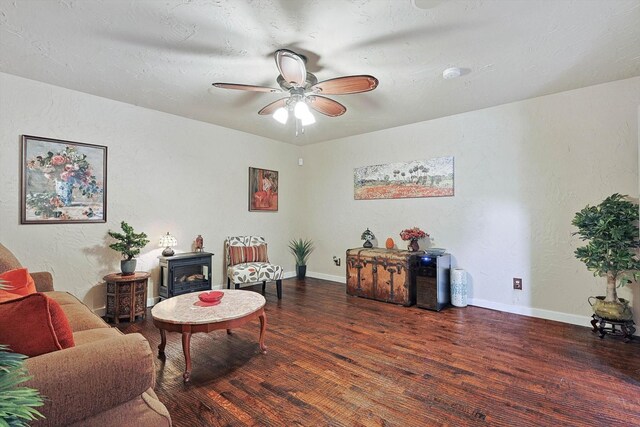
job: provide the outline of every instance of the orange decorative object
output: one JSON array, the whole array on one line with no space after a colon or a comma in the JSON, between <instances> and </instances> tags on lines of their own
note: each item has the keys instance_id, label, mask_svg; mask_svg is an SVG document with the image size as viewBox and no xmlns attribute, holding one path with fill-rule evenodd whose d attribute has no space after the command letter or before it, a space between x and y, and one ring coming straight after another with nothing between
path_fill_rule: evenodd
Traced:
<instances>
[{"instance_id":1,"label":"orange decorative object","mask_svg":"<svg viewBox=\"0 0 640 427\"><path fill-rule=\"evenodd\" d=\"M387 238L386 243L385 245L387 249L393 249L395 245L394 241L391 237Z\"/></svg>"},{"instance_id":2,"label":"orange decorative object","mask_svg":"<svg viewBox=\"0 0 640 427\"><path fill-rule=\"evenodd\" d=\"M33 279L26 268L20 268L18 269L10 270L0 274L0 280L1 280L8 284L8 289L4 290L0 290L0 302L3 302L19 298L31 294L36 293L35 283Z\"/></svg>"}]
</instances>

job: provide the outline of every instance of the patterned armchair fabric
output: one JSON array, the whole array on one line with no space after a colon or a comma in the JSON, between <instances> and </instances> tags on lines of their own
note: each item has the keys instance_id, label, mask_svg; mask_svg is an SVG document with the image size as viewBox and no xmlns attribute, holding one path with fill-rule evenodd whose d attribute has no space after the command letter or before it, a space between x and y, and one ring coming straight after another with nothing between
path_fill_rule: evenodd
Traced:
<instances>
[{"instance_id":1,"label":"patterned armchair fabric","mask_svg":"<svg viewBox=\"0 0 640 427\"><path fill-rule=\"evenodd\" d=\"M250 262L231 265L230 246L258 246L267 244L266 240L260 236L231 236L226 239L225 244L225 252L227 271L227 280L228 288L230 288L232 283L238 288L243 284L248 284L262 282L262 289L263 295L265 290L266 282L275 281L277 290L278 299L282 298L281 282L284 272L281 266L275 264L264 262Z\"/></svg>"}]
</instances>

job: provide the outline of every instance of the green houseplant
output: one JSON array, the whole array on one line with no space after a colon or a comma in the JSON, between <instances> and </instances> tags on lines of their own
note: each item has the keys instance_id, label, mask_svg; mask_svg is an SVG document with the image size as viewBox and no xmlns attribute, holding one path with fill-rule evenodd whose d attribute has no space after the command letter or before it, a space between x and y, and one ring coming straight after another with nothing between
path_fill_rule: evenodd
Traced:
<instances>
[{"instance_id":1,"label":"green houseplant","mask_svg":"<svg viewBox=\"0 0 640 427\"><path fill-rule=\"evenodd\" d=\"M297 278L301 280L305 278L306 274L306 263L310 254L312 253L314 249L312 241L309 239L304 240L301 238L296 240L295 239L290 241L289 246L290 252L294 255L296 263L296 268Z\"/></svg>"},{"instance_id":2,"label":"green houseplant","mask_svg":"<svg viewBox=\"0 0 640 427\"><path fill-rule=\"evenodd\" d=\"M588 269L596 276L607 277L606 296L595 297L594 312L601 317L613 320L632 320L632 313L627 301L617 297L617 287L628 283L631 278L637 278L640 265L636 250L640 245L638 230L638 222L639 218L638 205L627 200L625 196L616 193L606 198L603 202L596 206L587 206L575 214L572 224L577 227L578 231L572 234L580 236L581 240L588 241L587 245L576 249L574 253L579 260L585 263Z\"/></svg>"},{"instance_id":3,"label":"green houseplant","mask_svg":"<svg viewBox=\"0 0 640 427\"><path fill-rule=\"evenodd\" d=\"M109 236L119 241L108 246L123 255L123 259L121 262L121 267L122 275L132 275L135 271L137 261L134 257L138 255L143 247L149 243L148 237L144 232L136 233L131 226L124 221L122 221L121 226L123 233L118 232L108 231Z\"/></svg>"},{"instance_id":4,"label":"green houseplant","mask_svg":"<svg viewBox=\"0 0 640 427\"><path fill-rule=\"evenodd\" d=\"M38 420L36 419L45 417L35 408L43 406L43 399L35 388L19 387L20 384L26 381L30 378L24 366L24 361L27 357L21 354L14 353L10 352L7 346L0 344L0 426L6 426L17 427L28 426L28 422Z\"/></svg>"}]
</instances>

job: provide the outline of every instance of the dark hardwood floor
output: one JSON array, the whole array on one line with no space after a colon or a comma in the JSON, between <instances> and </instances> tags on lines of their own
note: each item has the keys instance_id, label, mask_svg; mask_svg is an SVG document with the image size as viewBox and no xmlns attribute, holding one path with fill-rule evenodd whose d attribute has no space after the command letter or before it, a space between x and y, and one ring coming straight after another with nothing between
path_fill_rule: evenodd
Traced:
<instances>
[{"instance_id":1,"label":"dark hardwood floor","mask_svg":"<svg viewBox=\"0 0 640 427\"><path fill-rule=\"evenodd\" d=\"M303 283L291 278L283 282L283 300L277 301L274 284L267 285L267 355L260 354L258 346L259 321L254 321L228 335L223 331L192 335L191 348L193 367L190 385L183 384L184 361L179 334L167 333L166 361L157 360L157 395L170 411L175 426L423 426L442 425L575 426L640 426L640 337L627 344L614 337L598 338L587 325L582 327L472 307L447 309L436 312L387 304L345 295L345 285L309 278ZM141 332L156 352L160 336L149 315L144 321L119 326L124 333Z\"/></svg>"}]
</instances>

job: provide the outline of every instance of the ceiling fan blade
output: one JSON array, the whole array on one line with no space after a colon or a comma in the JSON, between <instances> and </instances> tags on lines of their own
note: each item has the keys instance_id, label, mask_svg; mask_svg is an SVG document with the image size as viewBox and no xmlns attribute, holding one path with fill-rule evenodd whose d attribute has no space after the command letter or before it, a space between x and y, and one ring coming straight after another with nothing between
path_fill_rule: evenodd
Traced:
<instances>
[{"instance_id":1,"label":"ceiling fan blade","mask_svg":"<svg viewBox=\"0 0 640 427\"><path fill-rule=\"evenodd\" d=\"M298 86L304 86L307 74L305 63L303 59L298 54L286 49L280 49L275 52L275 61L278 69L285 81Z\"/></svg>"},{"instance_id":2,"label":"ceiling fan blade","mask_svg":"<svg viewBox=\"0 0 640 427\"><path fill-rule=\"evenodd\" d=\"M269 115L273 113L279 108L286 108L286 103L289 98L290 97L286 97L281 99L280 99L269 104L263 108L257 113L260 115Z\"/></svg>"},{"instance_id":3,"label":"ceiling fan blade","mask_svg":"<svg viewBox=\"0 0 640 427\"><path fill-rule=\"evenodd\" d=\"M378 85L378 80L374 77L370 75L356 75L354 76L350 76L340 77L323 81L313 85L310 89L315 92L330 95L335 95L359 93L374 90Z\"/></svg>"},{"instance_id":4,"label":"ceiling fan blade","mask_svg":"<svg viewBox=\"0 0 640 427\"><path fill-rule=\"evenodd\" d=\"M346 107L338 102L328 98L322 96L312 95L307 97L308 105L315 110L319 112L328 116L333 117L340 116L346 112Z\"/></svg>"},{"instance_id":5,"label":"ceiling fan blade","mask_svg":"<svg viewBox=\"0 0 640 427\"><path fill-rule=\"evenodd\" d=\"M212 85L218 88L239 90L248 91L261 92L272 93L283 92L279 89L261 86L250 85L227 83L213 83Z\"/></svg>"}]
</instances>

